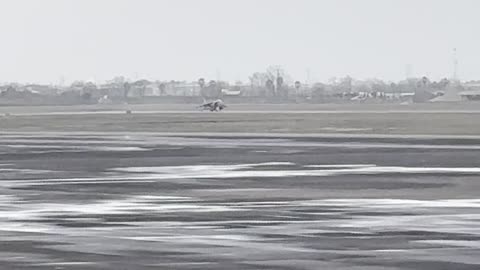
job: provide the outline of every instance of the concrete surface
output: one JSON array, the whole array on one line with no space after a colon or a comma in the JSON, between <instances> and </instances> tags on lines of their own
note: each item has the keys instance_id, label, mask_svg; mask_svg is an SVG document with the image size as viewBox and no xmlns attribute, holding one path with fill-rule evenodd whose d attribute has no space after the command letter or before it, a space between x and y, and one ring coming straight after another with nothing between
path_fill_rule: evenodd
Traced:
<instances>
[{"instance_id":1,"label":"concrete surface","mask_svg":"<svg viewBox=\"0 0 480 270\"><path fill-rule=\"evenodd\" d=\"M120 132L93 132L82 130L81 122L71 122L71 131L58 132L42 123L44 130L30 132L20 125L0 134L0 269L312 269L480 269L480 255L480 139L476 136L377 136L365 134L360 136L273 134L269 136L251 135L192 134L142 133L138 128Z\"/></svg>"}]
</instances>

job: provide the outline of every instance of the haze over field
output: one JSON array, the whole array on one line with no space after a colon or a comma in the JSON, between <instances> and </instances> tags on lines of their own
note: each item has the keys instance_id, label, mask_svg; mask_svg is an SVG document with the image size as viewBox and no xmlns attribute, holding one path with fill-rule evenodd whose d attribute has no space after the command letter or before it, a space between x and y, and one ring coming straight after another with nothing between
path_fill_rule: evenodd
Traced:
<instances>
[{"instance_id":1,"label":"haze over field","mask_svg":"<svg viewBox=\"0 0 480 270\"><path fill-rule=\"evenodd\" d=\"M179 270L340 269L396 270L480 269L480 75L480 40L475 30L480 24L478 0L33 0L0 0L0 269L49 270L146 270L169 269Z\"/></svg>"},{"instance_id":2,"label":"haze over field","mask_svg":"<svg viewBox=\"0 0 480 270\"><path fill-rule=\"evenodd\" d=\"M203 77L230 81L241 80L246 81L251 72L260 71L273 64L282 65L296 80L306 81L308 69L311 81L326 81L331 77L348 75L360 79L376 77L386 80L400 80L406 76L408 64L413 77L427 76L435 81L453 74L453 47L458 49L460 79L467 80L480 78L480 71L477 67L480 57L477 52L480 42L475 31L480 22L478 14L480 2L472 0L450 1L424 0L420 1L346 0L296 0L229 1L221 0L100 0L41 0L8 0L0 2L0 32L2 39L0 46L0 81L58 83L62 75L67 84L75 80L91 80L102 81L121 75L133 78L145 78L187 80L191 81Z\"/></svg>"}]
</instances>

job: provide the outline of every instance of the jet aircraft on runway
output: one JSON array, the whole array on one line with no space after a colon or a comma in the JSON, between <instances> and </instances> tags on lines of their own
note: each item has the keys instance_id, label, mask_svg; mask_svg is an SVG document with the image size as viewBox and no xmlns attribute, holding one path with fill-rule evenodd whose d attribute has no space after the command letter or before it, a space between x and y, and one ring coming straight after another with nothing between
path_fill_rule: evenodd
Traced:
<instances>
[{"instance_id":1,"label":"jet aircraft on runway","mask_svg":"<svg viewBox=\"0 0 480 270\"><path fill-rule=\"evenodd\" d=\"M202 110L202 111L207 109L211 111L220 111L227 107L225 103L220 99L217 99L217 100L209 102L208 103L205 99L203 104L198 107Z\"/></svg>"}]
</instances>

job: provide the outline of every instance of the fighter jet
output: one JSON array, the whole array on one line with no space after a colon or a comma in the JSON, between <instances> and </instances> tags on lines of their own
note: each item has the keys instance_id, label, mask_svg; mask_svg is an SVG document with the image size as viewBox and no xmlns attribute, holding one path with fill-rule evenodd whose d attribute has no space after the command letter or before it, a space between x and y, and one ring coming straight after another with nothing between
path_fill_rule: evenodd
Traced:
<instances>
[{"instance_id":1,"label":"fighter jet","mask_svg":"<svg viewBox=\"0 0 480 270\"><path fill-rule=\"evenodd\" d=\"M199 107L202 111L207 109L213 112L214 111L220 111L227 107L225 103L220 99L217 99L217 100L209 102L208 103L205 99L204 102L205 103L199 106Z\"/></svg>"}]
</instances>

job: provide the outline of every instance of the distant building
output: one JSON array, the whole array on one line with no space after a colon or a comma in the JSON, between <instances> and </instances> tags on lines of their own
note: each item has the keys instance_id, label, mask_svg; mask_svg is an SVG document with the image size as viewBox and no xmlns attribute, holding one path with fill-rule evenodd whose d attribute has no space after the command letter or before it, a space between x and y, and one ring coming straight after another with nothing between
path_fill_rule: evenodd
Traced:
<instances>
[{"instance_id":1,"label":"distant building","mask_svg":"<svg viewBox=\"0 0 480 270\"><path fill-rule=\"evenodd\" d=\"M471 81L473 82L468 82L463 84L464 91L459 92L459 94L463 100L480 100L480 81Z\"/></svg>"},{"instance_id":2,"label":"distant building","mask_svg":"<svg viewBox=\"0 0 480 270\"><path fill-rule=\"evenodd\" d=\"M467 90L459 93L459 94L463 100L480 100L480 90Z\"/></svg>"},{"instance_id":3,"label":"distant building","mask_svg":"<svg viewBox=\"0 0 480 270\"><path fill-rule=\"evenodd\" d=\"M199 96L200 94L200 87L197 82L191 82L175 81L171 81L165 85L165 91L166 95L175 96Z\"/></svg>"},{"instance_id":4,"label":"distant building","mask_svg":"<svg viewBox=\"0 0 480 270\"><path fill-rule=\"evenodd\" d=\"M52 86L48 85L33 84L29 84L22 87L22 90L25 91L30 91L28 92L44 95L57 95L59 91L58 89Z\"/></svg>"},{"instance_id":5,"label":"distant building","mask_svg":"<svg viewBox=\"0 0 480 270\"><path fill-rule=\"evenodd\" d=\"M240 89L222 89L221 91L223 96L241 96L242 92Z\"/></svg>"}]
</instances>

